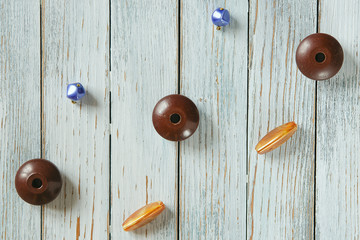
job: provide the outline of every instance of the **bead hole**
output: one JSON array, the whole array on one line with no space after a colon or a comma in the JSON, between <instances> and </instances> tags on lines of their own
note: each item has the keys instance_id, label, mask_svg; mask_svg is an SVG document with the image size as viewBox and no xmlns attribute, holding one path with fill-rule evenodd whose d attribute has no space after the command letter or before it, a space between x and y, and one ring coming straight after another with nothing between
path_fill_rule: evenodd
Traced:
<instances>
[{"instance_id":1,"label":"bead hole","mask_svg":"<svg viewBox=\"0 0 360 240\"><path fill-rule=\"evenodd\" d=\"M179 114L175 113L171 115L170 118L171 123L176 124L178 124L180 122L181 118L181 116Z\"/></svg>"},{"instance_id":2,"label":"bead hole","mask_svg":"<svg viewBox=\"0 0 360 240\"><path fill-rule=\"evenodd\" d=\"M321 52L320 52L315 55L315 59L318 63L322 63L325 59L325 54Z\"/></svg>"},{"instance_id":3,"label":"bead hole","mask_svg":"<svg viewBox=\"0 0 360 240\"><path fill-rule=\"evenodd\" d=\"M41 179L35 178L32 182L32 187L37 188L41 188L42 187L42 183Z\"/></svg>"}]
</instances>

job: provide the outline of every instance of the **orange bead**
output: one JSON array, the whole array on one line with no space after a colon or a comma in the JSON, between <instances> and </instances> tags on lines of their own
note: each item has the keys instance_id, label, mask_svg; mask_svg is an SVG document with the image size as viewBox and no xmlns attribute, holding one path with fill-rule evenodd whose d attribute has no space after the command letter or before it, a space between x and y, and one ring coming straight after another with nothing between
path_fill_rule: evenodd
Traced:
<instances>
[{"instance_id":1,"label":"orange bead","mask_svg":"<svg viewBox=\"0 0 360 240\"><path fill-rule=\"evenodd\" d=\"M273 150L280 146L284 143L296 132L297 128L297 124L294 122L289 122L274 129L264 136L259 142L256 146L255 149L258 153L259 154L264 154Z\"/></svg>"},{"instance_id":2,"label":"orange bead","mask_svg":"<svg viewBox=\"0 0 360 240\"><path fill-rule=\"evenodd\" d=\"M136 211L127 218L122 225L122 226L125 231L129 231L134 230L141 227L155 219L165 208L165 205L160 201L156 202L155 202L148 204L141 208Z\"/></svg>"}]
</instances>

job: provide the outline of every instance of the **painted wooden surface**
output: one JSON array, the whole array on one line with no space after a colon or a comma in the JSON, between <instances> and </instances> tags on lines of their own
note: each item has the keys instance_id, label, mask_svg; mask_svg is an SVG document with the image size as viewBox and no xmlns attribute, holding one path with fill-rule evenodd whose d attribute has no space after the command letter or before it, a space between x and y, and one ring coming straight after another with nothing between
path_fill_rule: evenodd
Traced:
<instances>
[{"instance_id":1,"label":"painted wooden surface","mask_svg":"<svg viewBox=\"0 0 360 240\"><path fill-rule=\"evenodd\" d=\"M360 5L356 0L349 0L344 3L333 0L322 1L256 0L199 1L181 0L160 1L112 0L108 1L94 0L88 2L72 0L13 1L3 0L0 4L0 166L1 188L0 207L0 239L236 239L360 239L360 209L358 201L359 169L357 144L360 140L358 28ZM295 54L299 42L318 30L336 36L344 48L345 58L342 70L331 80L317 83L303 76L296 67ZM45 157L55 163L62 173L64 184L59 198L44 207L29 206L16 195L14 176L19 166L29 158ZM151 118L153 107L161 97L178 92L187 96L199 107L200 127L191 138L179 144L162 139L153 128ZM295 121L299 127L298 131L284 146L266 155L257 155L254 149L260 138L273 128L289 121ZM121 224L131 213L147 203L162 200L168 208L156 220L143 228L129 233L122 230ZM220 31L215 30L211 22L211 11L222 6L230 10L231 24ZM81 103L73 104L65 96L66 84L79 81L84 85L88 93Z\"/></svg>"},{"instance_id":2,"label":"painted wooden surface","mask_svg":"<svg viewBox=\"0 0 360 240\"><path fill-rule=\"evenodd\" d=\"M0 239L40 239L40 208L31 206L20 199L16 193L14 181L17 170L27 159L36 158L40 156L40 45L40 4L34 0L12 1L0 1L0 193Z\"/></svg>"},{"instance_id":3,"label":"painted wooden surface","mask_svg":"<svg viewBox=\"0 0 360 240\"><path fill-rule=\"evenodd\" d=\"M64 182L61 194L55 201L43 207L42 218L42 239L107 239L109 234L109 146L109 22L109 6L107 1L97 0L87 3L75 0L55 1L42 1L42 86L42 127L43 157L52 161L57 165L62 173ZM87 90L87 95L81 103L72 104L65 94L67 84L72 82L81 82Z\"/></svg>"},{"instance_id":4,"label":"painted wooden surface","mask_svg":"<svg viewBox=\"0 0 360 240\"><path fill-rule=\"evenodd\" d=\"M230 26L218 31L209 20L214 9L219 7L214 1L198 1L186 0L182 2L181 23L181 87L180 92L193 100L198 107L200 114L199 130L187 141L180 143L180 239L246 239L246 161L247 105L247 37L248 3L244 1L226 1L225 7L229 9L232 17Z\"/></svg>"},{"instance_id":5,"label":"painted wooden surface","mask_svg":"<svg viewBox=\"0 0 360 240\"><path fill-rule=\"evenodd\" d=\"M253 0L250 7L249 48L249 83L248 154L249 164L248 215L247 233L249 239L312 239L314 222L314 183L315 95L315 82L306 78L298 71L295 61L296 49L301 39L316 31L317 2L312 0L302 1L275 1L263 3ZM295 121L298 125L298 130L294 136L280 148L265 155L258 155L254 150L256 143L270 130L289 121Z\"/></svg>"},{"instance_id":6,"label":"painted wooden surface","mask_svg":"<svg viewBox=\"0 0 360 240\"><path fill-rule=\"evenodd\" d=\"M360 141L360 76L359 67L360 63L359 50L360 35L358 25L360 18L360 3L356 1L347 1L343 3L332 0L328 1L320 1L319 31L333 35L342 45L344 52L344 61L343 66L338 75L328 81L318 82L317 103L317 141L316 164L316 239L360 239L360 210L359 199L360 149L357 145Z\"/></svg>"},{"instance_id":7,"label":"painted wooden surface","mask_svg":"<svg viewBox=\"0 0 360 240\"><path fill-rule=\"evenodd\" d=\"M177 93L178 81L178 2L174 0L156 0L146 1L128 0L127 2L121 1L111 1L111 24L112 28L111 35L111 144L111 211L112 239L176 239L177 233L177 171L178 162L177 143L166 141L159 136L152 125L152 111L158 100L169 94ZM121 227L123 221L133 212L145 204L159 200L164 202L166 209L156 220L144 228L137 231L128 233L123 231Z\"/></svg>"}]
</instances>

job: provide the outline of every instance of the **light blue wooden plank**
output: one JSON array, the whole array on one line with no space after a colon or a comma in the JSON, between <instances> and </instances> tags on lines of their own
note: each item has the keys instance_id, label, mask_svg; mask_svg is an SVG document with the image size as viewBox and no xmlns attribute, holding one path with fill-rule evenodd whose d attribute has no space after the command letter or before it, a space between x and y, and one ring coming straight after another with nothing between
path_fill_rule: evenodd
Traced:
<instances>
[{"instance_id":1,"label":"light blue wooden plank","mask_svg":"<svg viewBox=\"0 0 360 240\"><path fill-rule=\"evenodd\" d=\"M182 0L181 29L181 93L192 99L199 108L200 116L199 129L191 138L181 143L180 187L180 239L245 239L246 233L246 160L247 108L247 53L248 1L231 0L218 2L212 1L202 1ZM211 14L217 7L224 7L230 11L231 23L218 32L211 22Z\"/></svg>"},{"instance_id":2,"label":"light blue wooden plank","mask_svg":"<svg viewBox=\"0 0 360 240\"><path fill-rule=\"evenodd\" d=\"M125 1L113 0L111 4L111 99L112 122L111 139L111 162L112 179L111 188L112 196L111 201L112 239L176 239L177 231L177 143L167 141L159 136L152 125L152 110L159 99L169 94L176 93L178 84L178 0L153 0L145 1L131 0ZM161 200L165 203L166 209L156 220L142 228L131 232L124 232L121 226L124 220L133 212L147 203Z\"/></svg>"},{"instance_id":3,"label":"light blue wooden plank","mask_svg":"<svg viewBox=\"0 0 360 240\"><path fill-rule=\"evenodd\" d=\"M40 6L39 1L33 0L14 1L9 0L0 1L0 180L0 190L1 194L0 201L0 239L4 240L25 239L40 239L40 214L41 208L26 203L17 195L14 182L16 173L20 165L30 159L40 157L40 31Z\"/></svg>"},{"instance_id":4,"label":"light blue wooden plank","mask_svg":"<svg viewBox=\"0 0 360 240\"><path fill-rule=\"evenodd\" d=\"M360 2L355 0L342 2L332 0L320 1L319 24L319 32L327 33L335 37L343 47L344 55L344 62L342 68L336 76L327 81L318 82L317 141L316 193L316 239L360 239L360 232L359 178L360 172L360 164L359 160L360 150L359 146L360 138L360 76L359 67L360 63L359 50L360 35L359 30L360 14Z\"/></svg>"},{"instance_id":5,"label":"light blue wooden plank","mask_svg":"<svg viewBox=\"0 0 360 240\"><path fill-rule=\"evenodd\" d=\"M109 222L109 111L109 1L96 0L92 1L85 1L69 0L61 1L43 0L42 4L43 84L43 153L45 158L55 163L59 168L63 177L63 187L62 191L57 199L43 208L43 239L95 239L102 240L107 239L110 233ZM80 81L88 92L80 103L72 104L70 100L66 98L66 84Z\"/></svg>"},{"instance_id":6,"label":"light blue wooden plank","mask_svg":"<svg viewBox=\"0 0 360 240\"><path fill-rule=\"evenodd\" d=\"M315 82L305 77L298 71L295 61L295 53L300 40L316 31L317 9L316 0L294 1L283 0L277 1L265 1L251 0L250 7L249 51L250 56L249 71L249 143L248 147L249 155L248 221L247 228L248 239L312 239L314 222L314 182L315 106ZM295 121L298 125L298 129L294 136L280 148L264 155L258 155L254 149L258 141L270 130L289 121Z\"/></svg>"}]
</instances>

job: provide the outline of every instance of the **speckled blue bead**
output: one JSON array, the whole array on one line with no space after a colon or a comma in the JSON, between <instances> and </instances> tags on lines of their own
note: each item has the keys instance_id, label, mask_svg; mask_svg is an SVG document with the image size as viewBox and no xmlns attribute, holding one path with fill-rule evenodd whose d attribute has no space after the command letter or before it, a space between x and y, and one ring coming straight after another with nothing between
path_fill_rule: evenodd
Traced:
<instances>
[{"instance_id":1,"label":"speckled blue bead","mask_svg":"<svg viewBox=\"0 0 360 240\"><path fill-rule=\"evenodd\" d=\"M230 20L230 16L229 11L223 8L218 8L213 12L212 17L212 21L214 25L218 26L219 30L222 26L225 26L229 24Z\"/></svg>"},{"instance_id":2,"label":"speckled blue bead","mask_svg":"<svg viewBox=\"0 0 360 240\"><path fill-rule=\"evenodd\" d=\"M81 83L70 83L72 84L68 84L67 89L67 97L73 101L75 102L79 100L84 97L86 92L84 87L83 87Z\"/></svg>"}]
</instances>

